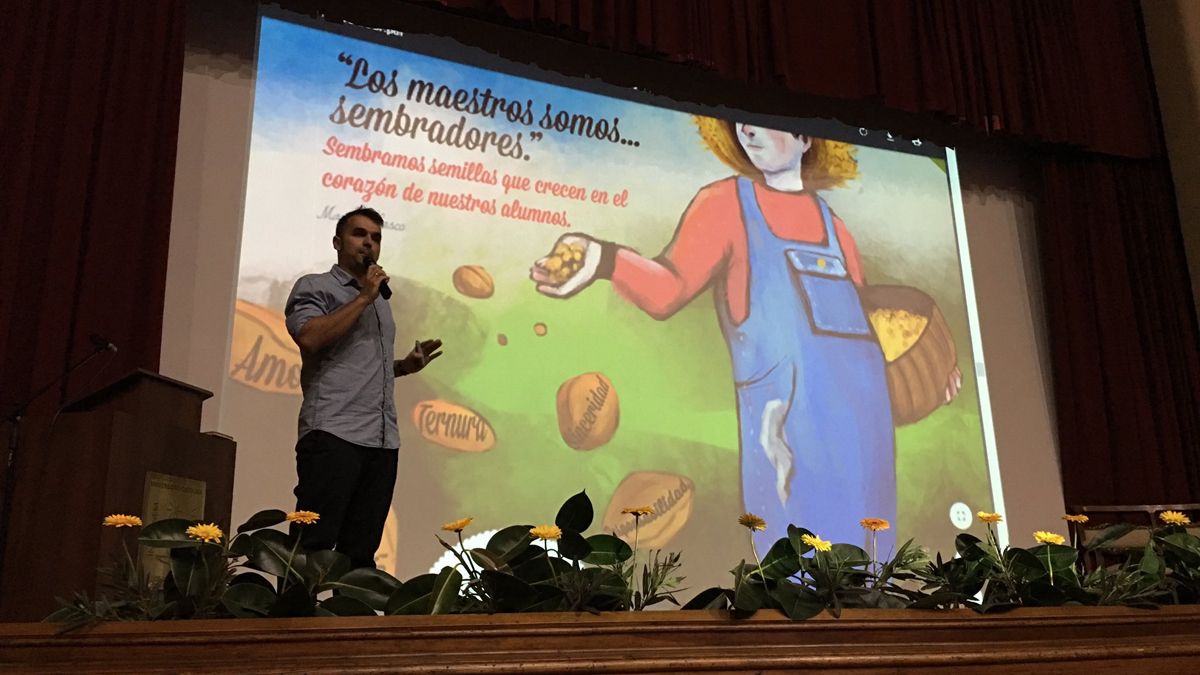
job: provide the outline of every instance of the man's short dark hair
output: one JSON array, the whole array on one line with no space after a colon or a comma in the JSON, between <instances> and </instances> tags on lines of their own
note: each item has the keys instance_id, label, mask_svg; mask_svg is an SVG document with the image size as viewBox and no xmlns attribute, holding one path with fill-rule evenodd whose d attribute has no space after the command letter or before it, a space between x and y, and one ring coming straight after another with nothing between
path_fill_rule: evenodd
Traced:
<instances>
[{"instance_id":1,"label":"man's short dark hair","mask_svg":"<svg viewBox=\"0 0 1200 675\"><path fill-rule=\"evenodd\" d=\"M348 212L339 218L335 227L335 236L341 237L352 218L358 215L364 216L382 228L384 223L382 216L374 209L367 207L360 207L356 209Z\"/></svg>"}]
</instances>

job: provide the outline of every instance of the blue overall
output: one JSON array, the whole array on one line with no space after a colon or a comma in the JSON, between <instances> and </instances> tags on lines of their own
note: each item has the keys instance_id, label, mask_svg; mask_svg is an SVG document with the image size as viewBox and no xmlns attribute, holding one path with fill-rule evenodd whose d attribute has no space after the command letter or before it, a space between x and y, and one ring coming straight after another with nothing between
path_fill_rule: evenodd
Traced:
<instances>
[{"instance_id":1,"label":"blue overall","mask_svg":"<svg viewBox=\"0 0 1200 675\"><path fill-rule=\"evenodd\" d=\"M762 556L778 538L786 536L788 523L807 528L824 539L864 546L870 536L858 525L861 517L884 518L896 526L896 490L894 432L882 352L861 306L855 284L849 276L828 205L817 196L825 231L825 243L809 244L781 239L771 232L758 205L753 182L739 176L737 186L748 247L749 285L747 318L739 325L731 319L724 293L717 293L717 310L732 360L739 410L742 486L745 509L766 519L768 529L754 534L755 548ZM895 528L877 534L877 557L885 558L895 547Z\"/></svg>"}]
</instances>

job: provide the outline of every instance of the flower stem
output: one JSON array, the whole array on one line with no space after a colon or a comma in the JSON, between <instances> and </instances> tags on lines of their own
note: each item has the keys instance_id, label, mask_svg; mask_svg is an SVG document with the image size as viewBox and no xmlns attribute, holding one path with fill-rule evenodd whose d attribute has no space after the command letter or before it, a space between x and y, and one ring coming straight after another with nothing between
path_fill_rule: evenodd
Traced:
<instances>
[{"instance_id":1,"label":"flower stem","mask_svg":"<svg viewBox=\"0 0 1200 675\"><path fill-rule=\"evenodd\" d=\"M555 584L555 588L561 588L556 572L551 562L548 547L546 550L547 563L549 567L553 577ZM548 540L543 540L544 543Z\"/></svg>"},{"instance_id":2,"label":"flower stem","mask_svg":"<svg viewBox=\"0 0 1200 675\"><path fill-rule=\"evenodd\" d=\"M302 536L302 530L298 530L296 540L292 548L287 561L285 561L286 571L285 576L280 594L287 590L292 574L296 574L297 577L300 577L299 573L295 571L292 565L297 549L298 550Z\"/></svg>"},{"instance_id":3,"label":"flower stem","mask_svg":"<svg viewBox=\"0 0 1200 675\"><path fill-rule=\"evenodd\" d=\"M1051 561L1050 550L1049 546L1047 544L1046 549L1047 567L1049 571L1049 582L1052 587L1054 583L1053 566Z\"/></svg>"},{"instance_id":4,"label":"flower stem","mask_svg":"<svg viewBox=\"0 0 1200 675\"><path fill-rule=\"evenodd\" d=\"M752 541L752 553L753 553L758 567L758 571L763 584L765 589L767 583L762 568L762 564L760 559L757 553L757 550Z\"/></svg>"},{"instance_id":5,"label":"flower stem","mask_svg":"<svg viewBox=\"0 0 1200 675\"><path fill-rule=\"evenodd\" d=\"M877 550L876 545L876 532L873 528L871 531L871 552L870 556L873 563L877 570L877 574L882 571L882 566L880 562L876 560L876 554Z\"/></svg>"},{"instance_id":6,"label":"flower stem","mask_svg":"<svg viewBox=\"0 0 1200 675\"><path fill-rule=\"evenodd\" d=\"M631 587L632 585L635 589L637 585L637 556L640 518L640 514L634 514L635 522L635 539L632 556L632 565L630 575ZM632 608L633 603L630 603Z\"/></svg>"},{"instance_id":7,"label":"flower stem","mask_svg":"<svg viewBox=\"0 0 1200 675\"><path fill-rule=\"evenodd\" d=\"M478 578L478 572L475 568L468 551L466 551L461 532L461 530L456 531L459 542L459 548L463 553L462 558L467 564L467 571L474 578Z\"/></svg>"}]
</instances>

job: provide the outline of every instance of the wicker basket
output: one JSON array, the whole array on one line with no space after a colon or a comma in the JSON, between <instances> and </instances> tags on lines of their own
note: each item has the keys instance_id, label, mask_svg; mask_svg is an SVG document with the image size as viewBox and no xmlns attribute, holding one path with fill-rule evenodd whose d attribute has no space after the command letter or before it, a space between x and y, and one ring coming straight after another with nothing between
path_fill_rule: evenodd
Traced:
<instances>
[{"instance_id":1,"label":"wicker basket","mask_svg":"<svg viewBox=\"0 0 1200 675\"><path fill-rule=\"evenodd\" d=\"M860 287L860 298L865 311L869 314L874 309L902 310L929 318L928 322L917 339L906 351L885 364L894 422L897 426L910 424L921 420L945 403L945 390L950 374L958 363L954 340L948 325L933 299L922 291L911 287L882 285Z\"/></svg>"}]
</instances>

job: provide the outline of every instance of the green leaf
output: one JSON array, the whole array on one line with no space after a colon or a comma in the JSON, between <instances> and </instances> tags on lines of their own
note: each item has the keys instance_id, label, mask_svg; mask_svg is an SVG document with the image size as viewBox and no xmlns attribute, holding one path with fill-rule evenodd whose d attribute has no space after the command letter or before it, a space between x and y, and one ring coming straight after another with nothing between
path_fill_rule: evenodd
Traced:
<instances>
[{"instance_id":1,"label":"green leaf","mask_svg":"<svg viewBox=\"0 0 1200 675\"><path fill-rule=\"evenodd\" d=\"M255 572L244 572L233 577L228 584L231 586L245 584L250 584L257 585L270 591L274 594L275 587L267 578Z\"/></svg>"},{"instance_id":2,"label":"green leaf","mask_svg":"<svg viewBox=\"0 0 1200 675\"><path fill-rule=\"evenodd\" d=\"M561 611L567 606L567 600L563 590L550 586L537 586L533 587L534 595L533 600L528 604L523 607L520 611L525 612L538 612Z\"/></svg>"},{"instance_id":3,"label":"green leaf","mask_svg":"<svg viewBox=\"0 0 1200 675\"><path fill-rule=\"evenodd\" d=\"M720 609L727 609L730 604L731 590L719 587L711 587L699 593L681 608L687 610Z\"/></svg>"},{"instance_id":4,"label":"green leaf","mask_svg":"<svg viewBox=\"0 0 1200 675\"><path fill-rule=\"evenodd\" d=\"M250 534L240 534L234 538L230 546L230 552L235 555L249 558L253 551L254 547L254 541Z\"/></svg>"},{"instance_id":5,"label":"green leaf","mask_svg":"<svg viewBox=\"0 0 1200 675\"><path fill-rule=\"evenodd\" d=\"M157 521L142 529L138 540L140 544L151 547L162 548L197 547L203 542L190 538L186 533L186 529L194 525L194 521L183 519L167 519L165 520Z\"/></svg>"},{"instance_id":6,"label":"green leaf","mask_svg":"<svg viewBox=\"0 0 1200 675\"><path fill-rule=\"evenodd\" d=\"M567 500L560 508L554 522L561 530L581 533L589 528L593 519L593 506L585 491L581 491Z\"/></svg>"},{"instance_id":7,"label":"green leaf","mask_svg":"<svg viewBox=\"0 0 1200 675\"><path fill-rule=\"evenodd\" d=\"M443 567L435 580L431 594L430 615L446 614L451 612L459 596L463 577L457 570L449 566Z\"/></svg>"},{"instance_id":8,"label":"green leaf","mask_svg":"<svg viewBox=\"0 0 1200 675\"><path fill-rule=\"evenodd\" d=\"M1194 568L1200 566L1200 539L1184 532L1177 532L1156 538L1166 546L1166 553L1177 558L1186 565Z\"/></svg>"},{"instance_id":9,"label":"green leaf","mask_svg":"<svg viewBox=\"0 0 1200 675\"><path fill-rule=\"evenodd\" d=\"M528 552L540 551L541 555L531 555L523 556L511 564L511 575L530 585L546 583L553 583L556 575L560 578L575 571L570 564L560 558L548 555L544 550L536 546L530 546Z\"/></svg>"},{"instance_id":10,"label":"green leaf","mask_svg":"<svg viewBox=\"0 0 1200 675\"><path fill-rule=\"evenodd\" d=\"M735 590L733 601L733 607L743 612L754 612L761 608L766 600L767 596L765 589L761 584L744 581Z\"/></svg>"},{"instance_id":11,"label":"green leaf","mask_svg":"<svg viewBox=\"0 0 1200 675\"><path fill-rule=\"evenodd\" d=\"M276 509L262 510L250 517L247 521L237 528L237 533L241 533L273 526L286 521L287 514L284 511Z\"/></svg>"},{"instance_id":12,"label":"green leaf","mask_svg":"<svg viewBox=\"0 0 1200 675\"><path fill-rule=\"evenodd\" d=\"M359 600L347 595L334 595L321 602L319 608L327 611L336 616L376 616L376 610Z\"/></svg>"},{"instance_id":13,"label":"green leaf","mask_svg":"<svg viewBox=\"0 0 1200 675\"><path fill-rule=\"evenodd\" d=\"M975 561L991 557L990 553L984 543L975 536L968 533L960 533L956 538L955 542L956 550L963 559L970 561Z\"/></svg>"},{"instance_id":14,"label":"green leaf","mask_svg":"<svg viewBox=\"0 0 1200 675\"><path fill-rule=\"evenodd\" d=\"M335 590L339 593L357 599L373 609L383 611L388 607L390 598L401 586L400 582L390 575L380 570L373 568L355 568L341 576L338 580L325 583L320 586L318 590Z\"/></svg>"},{"instance_id":15,"label":"green leaf","mask_svg":"<svg viewBox=\"0 0 1200 675\"><path fill-rule=\"evenodd\" d=\"M1030 580L1035 580L1049 575L1045 563L1044 556L1040 558L1028 550L1020 548L1012 547L1005 551L1005 558L1008 562L1014 574L1023 579Z\"/></svg>"},{"instance_id":16,"label":"green leaf","mask_svg":"<svg viewBox=\"0 0 1200 675\"><path fill-rule=\"evenodd\" d=\"M561 537L558 541L558 553L563 557L573 560L582 560L592 553L590 545L578 532L564 529Z\"/></svg>"},{"instance_id":17,"label":"green leaf","mask_svg":"<svg viewBox=\"0 0 1200 675\"><path fill-rule=\"evenodd\" d=\"M311 584L318 587L337 581L351 570L351 561L347 555L333 550L317 550L306 553L305 566L303 572L305 578Z\"/></svg>"},{"instance_id":18,"label":"green leaf","mask_svg":"<svg viewBox=\"0 0 1200 675\"><path fill-rule=\"evenodd\" d=\"M781 582L771 591L771 595L778 604L782 612L793 620L803 620L818 615L825 607L825 603L812 591L802 586L788 582Z\"/></svg>"},{"instance_id":19,"label":"green leaf","mask_svg":"<svg viewBox=\"0 0 1200 675\"><path fill-rule=\"evenodd\" d=\"M597 565L612 565L624 562L632 556L632 549L625 541L611 534L598 534L587 537L587 543L591 546L592 552L582 561L588 564Z\"/></svg>"},{"instance_id":20,"label":"green leaf","mask_svg":"<svg viewBox=\"0 0 1200 675\"><path fill-rule=\"evenodd\" d=\"M487 553L493 558L502 562L507 562L520 554L527 549L532 540L530 533L532 526L526 525L514 525L502 529L491 538L486 547Z\"/></svg>"},{"instance_id":21,"label":"green leaf","mask_svg":"<svg viewBox=\"0 0 1200 675\"><path fill-rule=\"evenodd\" d=\"M214 572L219 561L211 559L207 568L205 562L205 557L198 549L188 548L179 548L171 550L170 561L170 567L175 585L181 595L191 597L204 594L208 587L209 581L208 569L212 568Z\"/></svg>"},{"instance_id":22,"label":"green leaf","mask_svg":"<svg viewBox=\"0 0 1200 675\"><path fill-rule=\"evenodd\" d=\"M240 618L263 617L267 616L277 597L274 591L270 588L265 588L254 581L253 582L232 583L222 596L221 601L226 610L235 616ZM263 579L258 574L251 574L253 576Z\"/></svg>"},{"instance_id":23,"label":"green leaf","mask_svg":"<svg viewBox=\"0 0 1200 675\"><path fill-rule=\"evenodd\" d=\"M1033 604L1041 606L1060 606L1066 603L1070 599L1063 589L1050 584L1047 580L1044 580L1031 583L1027 593L1029 600L1033 600ZM1056 577L1054 582L1058 583L1058 578Z\"/></svg>"},{"instance_id":24,"label":"green leaf","mask_svg":"<svg viewBox=\"0 0 1200 675\"><path fill-rule=\"evenodd\" d=\"M247 555L246 566L282 578L289 577L288 566L292 567L291 578L298 578L304 566L304 555L299 548L293 553L295 542L279 531L270 529L263 529L244 535L250 538L250 551Z\"/></svg>"},{"instance_id":25,"label":"green leaf","mask_svg":"<svg viewBox=\"0 0 1200 675\"><path fill-rule=\"evenodd\" d=\"M294 584L278 596L268 613L268 617L304 617L313 615L316 605L314 598L303 584Z\"/></svg>"},{"instance_id":26,"label":"green leaf","mask_svg":"<svg viewBox=\"0 0 1200 675\"><path fill-rule=\"evenodd\" d=\"M489 570L481 572L481 576L499 611L522 611L539 600L539 593L534 587L511 575Z\"/></svg>"},{"instance_id":27,"label":"green leaf","mask_svg":"<svg viewBox=\"0 0 1200 675\"><path fill-rule=\"evenodd\" d=\"M499 570L505 563L492 556L489 552L481 548L475 548L468 551L473 560L480 568L484 569Z\"/></svg>"},{"instance_id":28,"label":"green leaf","mask_svg":"<svg viewBox=\"0 0 1200 675\"><path fill-rule=\"evenodd\" d=\"M429 614L431 603L431 596L437 576L432 574L423 574L404 582L390 597L386 605L386 615L402 615Z\"/></svg>"},{"instance_id":29,"label":"green leaf","mask_svg":"<svg viewBox=\"0 0 1200 675\"><path fill-rule=\"evenodd\" d=\"M1003 599L992 599L978 605L968 604L968 606L982 614L990 613L997 614L1011 611L1020 607L1019 603Z\"/></svg>"},{"instance_id":30,"label":"green leaf","mask_svg":"<svg viewBox=\"0 0 1200 675\"><path fill-rule=\"evenodd\" d=\"M586 581L594 588L597 595L616 597L623 600L626 592L626 586L621 577L613 571L602 567L584 568L581 573Z\"/></svg>"},{"instance_id":31,"label":"green leaf","mask_svg":"<svg viewBox=\"0 0 1200 675\"><path fill-rule=\"evenodd\" d=\"M907 606L912 609L929 609L948 608L956 604L972 605L969 596L950 590L937 590L929 595L919 598Z\"/></svg>"},{"instance_id":32,"label":"green leaf","mask_svg":"<svg viewBox=\"0 0 1200 675\"><path fill-rule=\"evenodd\" d=\"M1036 547L1030 551L1046 566L1047 558L1057 577L1059 571L1073 570L1078 554L1075 548L1063 545L1045 544Z\"/></svg>"},{"instance_id":33,"label":"green leaf","mask_svg":"<svg viewBox=\"0 0 1200 675\"><path fill-rule=\"evenodd\" d=\"M854 545L842 543L833 543L829 554L832 559L842 566L859 567L864 567L871 562L869 557L865 551L860 547Z\"/></svg>"},{"instance_id":34,"label":"green leaf","mask_svg":"<svg viewBox=\"0 0 1200 675\"><path fill-rule=\"evenodd\" d=\"M1087 541L1085 547L1086 549L1091 550L1106 547L1135 529L1134 525L1127 523L1117 523L1105 529Z\"/></svg>"},{"instance_id":35,"label":"green leaf","mask_svg":"<svg viewBox=\"0 0 1200 675\"><path fill-rule=\"evenodd\" d=\"M1139 564L1139 569L1143 574L1153 577L1161 577L1165 569L1161 559L1155 551L1152 544L1148 543L1143 552L1141 560Z\"/></svg>"},{"instance_id":36,"label":"green leaf","mask_svg":"<svg viewBox=\"0 0 1200 675\"><path fill-rule=\"evenodd\" d=\"M890 609L902 609L907 606L907 602L899 596L888 593L879 588L874 588L864 593L855 606L860 606L869 608Z\"/></svg>"},{"instance_id":37,"label":"green leaf","mask_svg":"<svg viewBox=\"0 0 1200 675\"><path fill-rule=\"evenodd\" d=\"M507 569L499 569L503 573L511 574L530 583L534 583L550 576L548 560L549 556L545 548L532 543L518 555L507 562Z\"/></svg>"},{"instance_id":38,"label":"green leaf","mask_svg":"<svg viewBox=\"0 0 1200 675\"><path fill-rule=\"evenodd\" d=\"M802 535L816 536L809 530L788 524L788 538L793 548L799 556L803 556L814 549L811 545L805 544L802 540Z\"/></svg>"},{"instance_id":39,"label":"green leaf","mask_svg":"<svg viewBox=\"0 0 1200 675\"><path fill-rule=\"evenodd\" d=\"M788 577L800 570L800 564L798 555L789 538L784 537L777 540L762 560L762 574L771 579L779 579Z\"/></svg>"}]
</instances>

